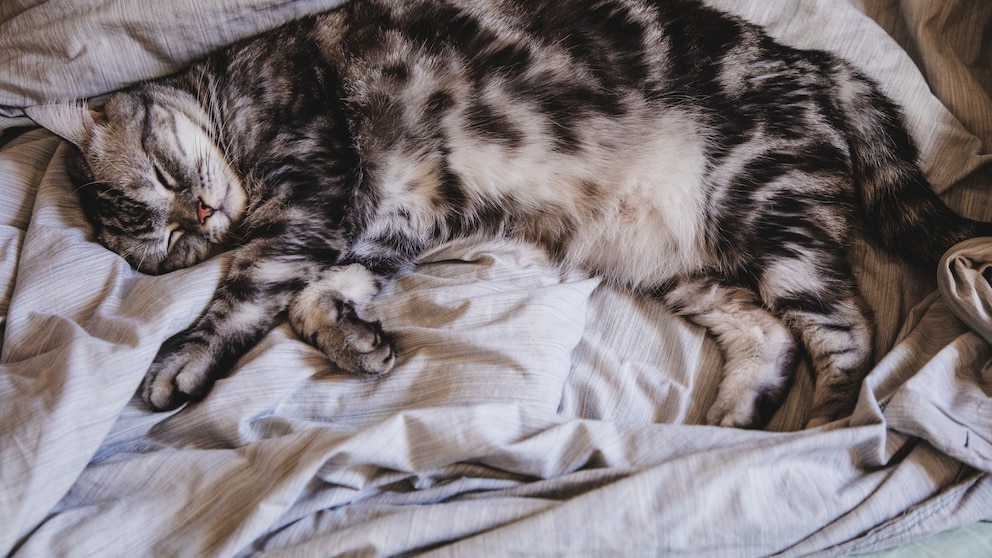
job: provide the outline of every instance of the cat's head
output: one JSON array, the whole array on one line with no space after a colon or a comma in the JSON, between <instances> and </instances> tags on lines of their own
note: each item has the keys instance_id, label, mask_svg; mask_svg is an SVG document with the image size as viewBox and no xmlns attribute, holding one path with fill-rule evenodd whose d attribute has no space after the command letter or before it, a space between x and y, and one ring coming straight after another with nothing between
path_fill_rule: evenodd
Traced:
<instances>
[{"instance_id":1,"label":"cat's head","mask_svg":"<svg viewBox=\"0 0 992 558\"><path fill-rule=\"evenodd\" d=\"M243 218L248 203L245 189L218 144L214 125L198 103L186 93L165 87L151 85L113 94L99 110L80 104L47 104L25 109L32 119L75 145L79 149L70 165L75 172L82 204L100 242L123 257L135 268L147 273L158 274L190 266L207 258L226 240L233 227Z\"/></svg>"}]
</instances>

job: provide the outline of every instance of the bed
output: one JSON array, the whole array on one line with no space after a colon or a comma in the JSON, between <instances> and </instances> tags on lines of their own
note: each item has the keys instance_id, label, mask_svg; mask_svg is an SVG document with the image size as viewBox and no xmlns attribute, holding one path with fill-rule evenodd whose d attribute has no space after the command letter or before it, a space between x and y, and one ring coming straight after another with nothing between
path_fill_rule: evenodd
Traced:
<instances>
[{"instance_id":1,"label":"bed","mask_svg":"<svg viewBox=\"0 0 992 558\"><path fill-rule=\"evenodd\" d=\"M166 276L144 276L94 242L65 173L67 145L23 116L23 108L46 101L97 97L134 81L165 75L216 47L308 13L335 7L341 0L162 0L17 0L0 3L0 526L0 554L7 556L648 556L851 555L896 549L900 556L979 556L992 548L992 307L992 239L975 239L951 249L938 269L915 269L858 240L851 256L878 322L876 360L852 416L814 430L802 430L812 385L805 369L766 432L703 426L721 362L716 346L702 331L651 303L591 280L562 275L534 248L503 242L454 242L432 253L379 297L373 310L401 347L396 370L379 380L349 377L282 325L272 332L202 401L168 413L150 413L134 394L161 342L185 327L204 308L224 269L223 256ZM984 0L929 2L882 0L708 0L759 24L788 45L833 50L861 67L904 107L928 176L950 205L974 218L992 219L992 6Z\"/></svg>"}]
</instances>

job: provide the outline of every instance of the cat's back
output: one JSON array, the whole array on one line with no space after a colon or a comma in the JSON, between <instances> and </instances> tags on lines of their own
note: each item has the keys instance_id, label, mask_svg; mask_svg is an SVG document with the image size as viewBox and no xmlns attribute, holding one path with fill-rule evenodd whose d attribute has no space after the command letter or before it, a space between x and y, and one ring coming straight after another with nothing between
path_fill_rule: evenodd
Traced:
<instances>
[{"instance_id":1,"label":"cat's back","mask_svg":"<svg viewBox=\"0 0 992 558\"><path fill-rule=\"evenodd\" d=\"M575 174L610 175L609 168L638 157L644 145L662 141L659 136L682 137L692 148L694 129L701 142L746 142L748 129L770 119L752 104L744 97L767 87L767 75L781 76L789 87L804 87L795 77L823 78L815 66L794 67L781 50L754 26L690 0L572 0L565 9L555 0L362 0L326 15L314 27L323 55L337 69L359 147L372 163L383 163L399 153L431 159L441 145L457 160L456 150L493 162L505 177L519 170L530 175L535 170L519 164L542 160L544 170L539 176L557 176L556 166L565 165ZM491 176L491 168L472 170L466 161L465 173ZM678 145L666 146L659 153L680 153Z\"/></svg>"},{"instance_id":2,"label":"cat's back","mask_svg":"<svg viewBox=\"0 0 992 558\"><path fill-rule=\"evenodd\" d=\"M514 81L520 86L537 84L537 77L547 82L564 81L565 77L619 90L632 88L665 87L672 70L683 71L712 49L713 55L755 30L744 22L711 9L696 0L653 2L649 0L572 0L565 6L554 0L362 0L323 15L315 30L332 60L359 72L382 70L387 77L403 79L415 76L406 65L415 58L458 65L463 71ZM721 35L719 39L694 37L696 31L704 30Z\"/></svg>"}]
</instances>

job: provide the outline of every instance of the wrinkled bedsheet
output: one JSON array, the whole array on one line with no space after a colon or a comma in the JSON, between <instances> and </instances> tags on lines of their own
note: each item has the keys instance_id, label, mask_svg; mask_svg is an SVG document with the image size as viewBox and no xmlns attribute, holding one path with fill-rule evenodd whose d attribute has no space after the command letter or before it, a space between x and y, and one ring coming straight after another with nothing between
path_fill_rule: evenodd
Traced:
<instances>
[{"instance_id":1,"label":"wrinkled bedsheet","mask_svg":"<svg viewBox=\"0 0 992 558\"><path fill-rule=\"evenodd\" d=\"M143 276L94 242L65 174L66 145L22 116L22 108L49 100L93 97L138 80L166 75L208 50L298 16L335 6L337 0L162 0L21 0L0 4L0 337L0 554L14 556L360 556L639 555L745 556L861 553L910 543L930 534L992 519L992 288L992 238L970 241L950 251L939 269L914 269L860 241L851 255L879 323L875 369L866 381L854 416L814 430L800 431L812 387L805 367L767 433L701 426L715 393L721 361L715 345L701 330L645 301L592 280L562 275L534 248L505 242L458 242L443 246L383 293L373 310L400 345L399 365L388 377L371 380L346 376L283 325L272 332L203 401L164 415L147 411L134 393L162 341L186 327L205 306L224 269L224 257L160 277ZM992 5L982 0L937 2L829 0L710 0L761 25L790 45L836 51L862 68L904 106L928 176L953 206L974 217L992 219Z\"/></svg>"}]
</instances>

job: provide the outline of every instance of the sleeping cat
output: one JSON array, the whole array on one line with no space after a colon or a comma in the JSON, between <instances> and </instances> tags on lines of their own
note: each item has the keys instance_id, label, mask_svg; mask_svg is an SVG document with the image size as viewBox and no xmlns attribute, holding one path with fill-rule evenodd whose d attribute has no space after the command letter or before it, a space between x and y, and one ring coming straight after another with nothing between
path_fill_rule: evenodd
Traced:
<instances>
[{"instance_id":1,"label":"sleeping cat","mask_svg":"<svg viewBox=\"0 0 992 558\"><path fill-rule=\"evenodd\" d=\"M76 145L81 201L100 241L142 272L163 273L193 265L221 249L234 251L225 277L203 315L161 346L140 391L153 409L168 410L199 397L281 319L348 373L378 375L393 368L397 350L381 326L362 317L384 283L411 266L424 251L453 238L472 234L524 239L543 247L554 261L655 299L709 331L724 351L725 373L708 423L760 428L781 402L802 349L817 374L808 425L819 425L849 413L872 361L873 325L846 256L852 232L865 223L878 242L911 260L931 266L954 242L992 232L992 226L956 216L935 196L915 162L918 155L894 105L862 73L827 53L781 47L753 25L689 0L442 0L355 0L340 9L298 21L223 49L174 76L115 93L102 108L55 104L28 109L34 119Z\"/></svg>"}]
</instances>

